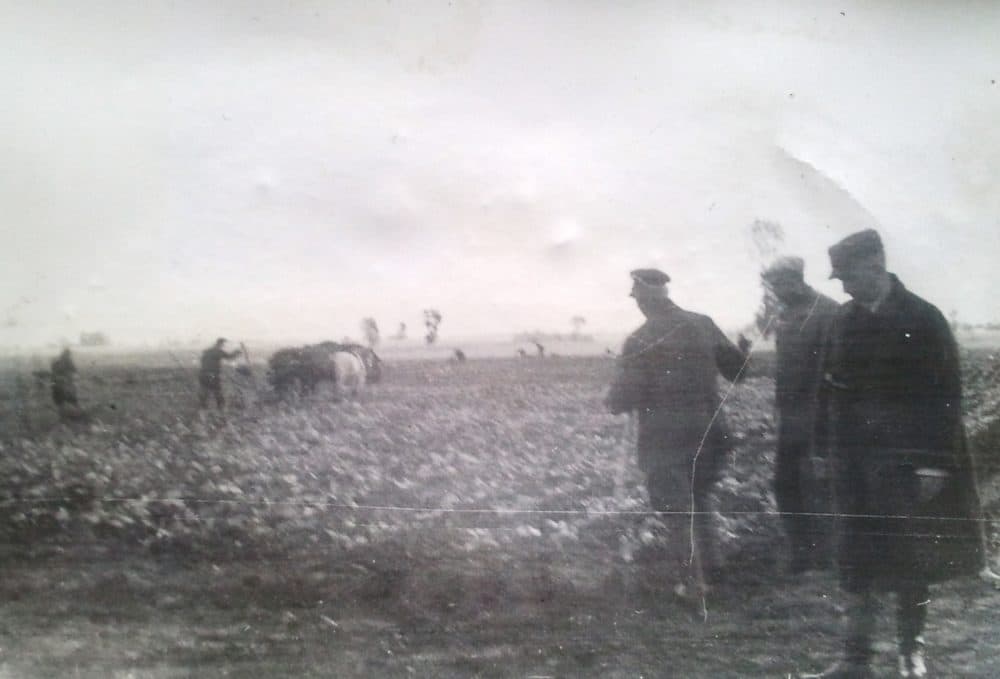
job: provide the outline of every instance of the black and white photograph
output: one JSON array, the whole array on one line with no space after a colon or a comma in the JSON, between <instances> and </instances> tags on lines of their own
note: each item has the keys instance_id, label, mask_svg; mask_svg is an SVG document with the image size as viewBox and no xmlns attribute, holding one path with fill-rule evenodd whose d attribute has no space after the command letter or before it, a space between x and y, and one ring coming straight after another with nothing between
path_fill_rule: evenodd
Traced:
<instances>
[{"instance_id":1,"label":"black and white photograph","mask_svg":"<svg viewBox=\"0 0 1000 679\"><path fill-rule=\"evenodd\" d=\"M195 0L69 2L10 0L0 14L0 145L0 679L431 678L453 679L1000 678L1000 3L984 1L490 0Z\"/></svg>"}]
</instances>

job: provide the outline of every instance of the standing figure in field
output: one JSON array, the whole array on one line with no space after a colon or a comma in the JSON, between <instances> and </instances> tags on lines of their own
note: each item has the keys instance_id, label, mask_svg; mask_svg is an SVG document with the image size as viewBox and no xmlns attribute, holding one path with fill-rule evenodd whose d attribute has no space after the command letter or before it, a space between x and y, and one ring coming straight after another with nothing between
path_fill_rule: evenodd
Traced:
<instances>
[{"instance_id":1,"label":"standing figure in field","mask_svg":"<svg viewBox=\"0 0 1000 679\"><path fill-rule=\"evenodd\" d=\"M75 382L75 378L77 370L71 354L70 349L66 348L51 364L51 392L53 401L61 416L79 413L79 406Z\"/></svg>"},{"instance_id":2,"label":"standing figure in field","mask_svg":"<svg viewBox=\"0 0 1000 679\"><path fill-rule=\"evenodd\" d=\"M652 508L661 513L671 526L671 569L683 576L677 591L699 597L707 591L707 585L718 578L722 564L709 498L713 485L718 481L729 451L727 427L720 406L717 377L720 373L731 382L740 377L748 356L733 345L709 317L680 308L669 299L666 285L670 276L654 268L631 271L633 282L631 294L647 321L627 338L618 362L617 373L605 402L612 414L636 412L638 425L638 463L644 474Z\"/></svg>"},{"instance_id":3,"label":"standing figure in field","mask_svg":"<svg viewBox=\"0 0 1000 679\"><path fill-rule=\"evenodd\" d=\"M225 351L224 346L226 342L226 338L218 338L214 345L202 351L199 378L199 406L204 409L208 406L208 400L210 396L214 396L218 409L223 410L225 404L221 380L222 360L236 359L241 353L241 349L230 352Z\"/></svg>"},{"instance_id":4,"label":"standing figure in field","mask_svg":"<svg viewBox=\"0 0 1000 679\"><path fill-rule=\"evenodd\" d=\"M829 404L819 413L829 432L830 454L834 467L840 585L845 594L846 630L843 659L818 677L834 678L873 677L872 663L878 592L895 592L900 677L927 677L922 634L931 601L929 585L965 574L976 574L984 565L984 540L974 466L966 444L962 418L962 392L958 352L948 322L936 307L907 290L895 275L887 272L882 242L877 232L869 229L849 236L829 249L833 273L853 299L841 307L834 318L825 352L822 394Z\"/></svg>"},{"instance_id":5,"label":"standing figure in field","mask_svg":"<svg viewBox=\"0 0 1000 679\"><path fill-rule=\"evenodd\" d=\"M838 304L804 283L804 261L797 257L781 257L761 274L764 285L773 293L779 304L775 334L777 361L775 393L778 419L778 441L775 465L774 494L791 551L789 570L795 574L823 565L829 557L830 531L818 515L830 512L830 495L828 479L815 455L814 438L818 389L822 374L820 363L823 345Z\"/></svg>"}]
</instances>

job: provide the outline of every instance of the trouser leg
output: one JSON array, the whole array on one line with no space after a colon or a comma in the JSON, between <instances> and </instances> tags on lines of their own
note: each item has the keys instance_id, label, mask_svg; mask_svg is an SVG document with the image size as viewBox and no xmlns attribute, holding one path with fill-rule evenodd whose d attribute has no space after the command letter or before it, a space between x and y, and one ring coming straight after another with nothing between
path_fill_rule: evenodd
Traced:
<instances>
[{"instance_id":1,"label":"trouser leg","mask_svg":"<svg viewBox=\"0 0 1000 679\"><path fill-rule=\"evenodd\" d=\"M864 665L869 663L873 655L872 640L876 625L877 599L869 589L861 592L845 594L845 658L849 663Z\"/></svg>"},{"instance_id":2,"label":"trouser leg","mask_svg":"<svg viewBox=\"0 0 1000 679\"><path fill-rule=\"evenodd\" d=\"M220 411L224 409L225 402L224 399L221 383L215 383L213 390L215 399L217 406Z\"/></svg>"},{"instance_id":3,"label":"trouser leg","mask_svg":"<svg viewBox=\"0 0 1000 679\"><path fill-rule=\"evenodd\" d=\"M923 645L921 636L926 624L929 595L929 588L925 583L910 585L897 591L897 606L896 615L897 631L900 653L904 654L913 652Z\"/></svg>"},{"instance_id":4,"label":"trouser leg","mask_svg":"<svg viewBox=\"0 0 1000 679\"><path fill-rule=\"evenodd\" d=\"M689 471L679 465L672 468L660 468L647 473L647 488L652 509L662 513L660 518L669 529L668 563L667 568L671 569L684 584L696 591L704 591L706 587L702 563L703 559L704 541L698 539L701 535L699 514L692 514L692 490Z\"/></svg>"},{"instance_id":5,"label":"trouser leg","mask_svg":"<svg viewBox=\"0 0 1000 679\"><path fill-rule=\"evenodd\" d=\"M782 524L790 546L793 561L802 561L809 557L812 547L809 518L805 516L805 508L802 491L802 451L793 446L783 446L779 448L776 464L774 486L775 497Z\"/></svg>"},{"instance_id":6,"label":"trouser leg","mask_svg":"<svg viewBox=\"0 0 1000 679\"><path fill-rule=\"evenodd\" d=\"M694 541L701 568L703 575L707 574L710 579L714 577L714 573L722 567L722 557L714 517L714 510L711 500L712 485L708 482L695 484L694 489L694 515L691 523L694 531Z\"/></svg>"}]
</instances>

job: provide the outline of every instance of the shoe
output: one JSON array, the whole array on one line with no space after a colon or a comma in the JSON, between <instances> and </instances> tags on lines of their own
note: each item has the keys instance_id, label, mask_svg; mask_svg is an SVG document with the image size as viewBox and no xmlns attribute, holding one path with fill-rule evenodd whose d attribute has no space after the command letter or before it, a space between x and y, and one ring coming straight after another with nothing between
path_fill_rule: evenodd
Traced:
<instances>
[{"instance_id":1,"label":"shoe","mask_svg":"<svg viewBox=\"0 0 1000 679\"><path fill-rule=\"evenodd\" d=\"M798 675L800 679L874 679L875 675L867 662L845 661L841 660L836 663L822 672L811 674L806 673Z\"/></svg>"},{"instance_id":2,"label":"shoe","mask_svg":"<svg viewBox=\"0 0 1000 679\"><path fill-rule=\"evenodd\" d=\"M898 658L899 664L899 677L920 679L928 676L927 673L922 645L918 645L913 651L901 653Z\"/></svg>"}]
</instances>

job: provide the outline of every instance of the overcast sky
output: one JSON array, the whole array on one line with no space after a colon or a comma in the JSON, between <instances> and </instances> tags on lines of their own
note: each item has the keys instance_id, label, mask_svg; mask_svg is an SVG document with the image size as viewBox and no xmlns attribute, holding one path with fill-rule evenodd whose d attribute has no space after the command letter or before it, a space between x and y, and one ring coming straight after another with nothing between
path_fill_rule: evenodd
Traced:
<instances>
[{"instance_id":1,"label":"overcast sky","mask_svg":"<svg viewBox=\"0 0 1000 679\"><path fill-rule=\"evenodd\" d=\"M425 306L442 310L442 338L535 329L568 330L571 315L584 315L591 331L626 331L641 321L628 296L630 268L657 265L672 275L671 294L681 305L711 314L724 329L750 323L758 303L761 256L750 233L754 220L771 220L784 228L781 252L803 255L809 281L843 301L838 283L828 280L827 246L851 232L874 225L884 236L890 265L911 289L969 322L1000 320L997 265L1000 235L1000 3L523 2L197 2L4 2L0 166L0 344L45 343L100 329L119 342L209 337L306 339L357 335L360 318L373 315L387 334L402 320L418 331Z\"/></svg>"}]
</instances>

